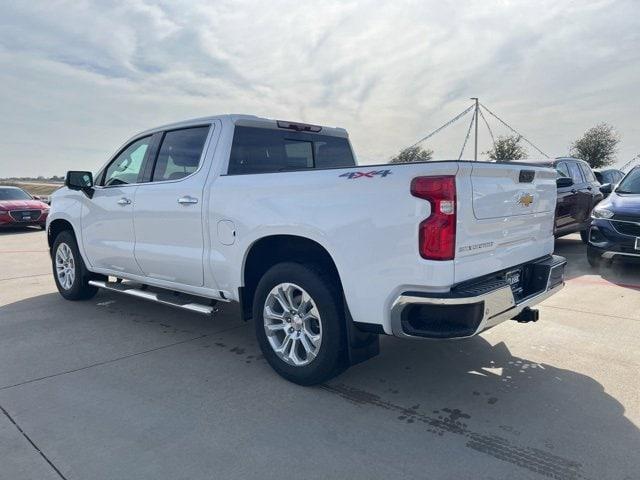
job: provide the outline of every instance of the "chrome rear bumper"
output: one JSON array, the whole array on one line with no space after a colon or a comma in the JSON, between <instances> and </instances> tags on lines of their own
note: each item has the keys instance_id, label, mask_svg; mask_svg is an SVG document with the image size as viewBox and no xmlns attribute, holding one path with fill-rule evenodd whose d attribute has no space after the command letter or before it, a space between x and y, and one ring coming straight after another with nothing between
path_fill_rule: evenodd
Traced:
<instances>
[{"instance_id":1,"label":"chrome rear bumper","mask_svg":"<svg viewBox=\"0 0 640 480\"><path fill-rule=\"evenodd\" d=\"M458 293L455 288L448 294L435 295L421 292L405 292L396 299L391 308L391 325L394 336L409 338L469 338L506 320L513 319L528 307L532 307L564 288L564 268L567 262L563 257L554 256L532 263L530 267L537 268L537 287L524 297L516 298L511 287L504 282L494 281L486 282L485 290L476 295L466 295L468 288ZM427 306L422 314L427 320L431 306L443 328L442 333L426 333L412 327L405 317L408 311L417 306ZM481 282L471 290L476 291L484 289ZM446 325L450 320L456 328L450 328ZM461 318L466 315L475 318ZM465 322L464 328L459 326Z\"/></svg>"}]
</instances>

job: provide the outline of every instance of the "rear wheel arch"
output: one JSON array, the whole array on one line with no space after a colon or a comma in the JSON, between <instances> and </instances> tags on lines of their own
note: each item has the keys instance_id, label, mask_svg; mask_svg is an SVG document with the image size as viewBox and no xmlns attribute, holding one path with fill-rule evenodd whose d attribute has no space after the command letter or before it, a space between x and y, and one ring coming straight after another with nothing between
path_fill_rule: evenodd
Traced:
<instances>
[{"instance_id":1,"label":"rear wheel arch","mask_svg":"<svg viewBox=\"0 0 640 480\"><path fill-rule=\"evenodd\" d=\"M349 364L347 334L344 327L344 313L340 293L330 274L319 269L314 265L295 262L280 262L269 268L259 282L254 299L253 310L255 318L254 325L257 341L266 360L276 372L289 381L302 385L311 385L323 382L342 372ZM263 317L268 308L269 314Z\"/></svg>"},{"instance_id":2,"label":"rear wheel arch","mask_svg":"<svg viewBox=\"0 0 640 480\"><path fill-rule=\"evenodd\" d=\"M243 280L239 295L244 320L249 320L252 315L252 306L256 288L261 278L270 268L279 263L288 262L300 263L306 265L313 265L334 280L341 295L344 296L343 289L338 270L334 260L326 248L319 243L306 237L291 235L273 235L257 239L248 250L243 263Z\"/></svg>"},{"instance_id":3,"label":"rear wheel arch","mask_svg":"<svg viewBox=\"0 0 640 480\"><path fill-rule=\"evenodd\" d=\"M340 323L342 331L340 335L343 344L341 356L350 366L359 363L379 354L379 343L378 334L361 331L356 325L351 315L338 268L333 258L327 249L318 242L307 237L292 235L272 235L260 239L254 242L247 251L242 269L244 287L239 287L239 297L243 319L248 320L253 316L256 292L262 278L278 264L299 264L311 272L317 274L334 294L334 310L341 319ZM263 324L262 319L253 319L256 324Z\"/></svg>"}]
</instances>

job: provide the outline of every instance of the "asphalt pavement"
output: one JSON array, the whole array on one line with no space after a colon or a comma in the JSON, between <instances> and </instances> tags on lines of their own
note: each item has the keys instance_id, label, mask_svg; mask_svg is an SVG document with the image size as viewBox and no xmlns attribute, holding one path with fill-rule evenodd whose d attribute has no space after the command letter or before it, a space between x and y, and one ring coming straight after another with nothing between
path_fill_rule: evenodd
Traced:
<instances>
[{"instance_id":1,"label":"asphalt pavement","mask_svg":"<svg viewBox=\"0 0 640 480\"><path fill-rule=\"evenodd\" d=\"M55 290L44 231L0 231L0 480L259 479L292 478L441 479L640 479L640 267L618 265L595 272L586 263L585 248L576 234L557 241L557 253L569 259L567 288L542 304L540 321L532 325L508 322L470 340L429 342L382 337L380 355L319 387L298 387L279 378L260 356L251 324L241 321L237 307L226 304L214 319L103 291L87 302L65 302Z\"/></svg>"}]
</instances>

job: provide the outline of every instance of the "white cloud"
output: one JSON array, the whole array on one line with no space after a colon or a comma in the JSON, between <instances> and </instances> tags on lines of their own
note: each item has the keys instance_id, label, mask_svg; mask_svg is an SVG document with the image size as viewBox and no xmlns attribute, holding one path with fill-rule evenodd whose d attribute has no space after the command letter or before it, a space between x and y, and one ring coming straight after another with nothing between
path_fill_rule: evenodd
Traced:
<instances>
[{"instance_id":1,"label":"white cloud","mask_svg":"<svg viewBox=\"0 0 640 480\"><path fill-rule=\"evenodd\" d=\"M62 173L69 168L97 168L120 143L135 132L170 121L218 113L237 112L347 127L362 162L380 162L465 108L475 95L551 154L566 154L569 143L594 123L606 121L616 126L624 137L619 160L624 161L640 152L639 99L636 90L640 74L640 6L633 0L566 3L553 1L386 2L364 1L286 2L282 1L202 2L4 2L0 9L0 123L4 134L0 139L0 176ZM440 159L457 157L468 125L468 118L435 137L429 145ZM481 150L487 149L489 136L482 128ZM506 133L493 123L496 133Z\"/></svg>"}]
</instances>

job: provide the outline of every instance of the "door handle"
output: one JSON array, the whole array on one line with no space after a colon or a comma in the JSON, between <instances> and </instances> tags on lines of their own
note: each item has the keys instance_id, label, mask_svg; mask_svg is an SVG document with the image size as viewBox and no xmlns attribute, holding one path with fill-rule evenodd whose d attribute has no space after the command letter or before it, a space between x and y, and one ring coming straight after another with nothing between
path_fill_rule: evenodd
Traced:
<instances>
[{"instance_id":1,"label":"door handle","mask_svg":"<svg viewBox=\"0 0 640 480\"><path fill-rule=\"evenodd\" d=\"M118 201L117 203L122 206L130 205L131 204L131 200L127 198L124 197L119 200Z\"/></svg>"},{"instance_id":2,"label":"door handle","mask_svg":"<svg viewBox=\"0 0 640 480\"><path fill-rule=\"evenodd\" d=\"M587 190L592 191L592 187L590 185L589 187L588 185Z\"/></svg>"},{"instance_id":3,"label":"door handle","mask_svg":"<svg viewBox=\"0 0 640 480\"><path fill-rule=\"evenodd\" d=\"M185 197L181 197L176 201L180 204L185 205L192 204L196 204L198 203L198 199L190 196L183 196Z\"/></svg>"},{"instance_id":4,"label":"door handle","mask_svg":"<svg viewBox=\"0 0 640 480\"><path fill-rule=\"evenodd\" d=\"M577 193L577 190L575 189L573 189L572 188L571 193L575 193L573 194Z\"/></svg>"}]
</instances>

